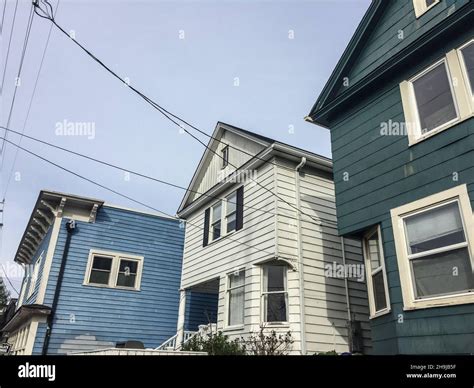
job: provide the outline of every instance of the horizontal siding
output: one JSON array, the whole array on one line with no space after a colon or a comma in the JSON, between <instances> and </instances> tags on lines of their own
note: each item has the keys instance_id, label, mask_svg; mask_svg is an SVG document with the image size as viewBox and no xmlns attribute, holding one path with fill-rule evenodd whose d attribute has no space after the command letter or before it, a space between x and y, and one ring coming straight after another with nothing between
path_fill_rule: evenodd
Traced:
<instances>
[{"instance_id":1,"label":"horizontal siding","mask_svg":"<svg viewBox=\"0 0 474 388\"><path fill-rule=\"evenodd\" d=\"M140 340L148 347L156 347L176 333L179 298L179 289L184 237L184 228L180 228L177 221L105 206L99 209L95 223L77 222L77 230L72 237L50 341L49 353L63 353L115 346L116 342L131 340ZM120 290L83 285L90 248L127 253L144 256L144 262L140 291ZM51 305L53 297L66 238L65 225L66 220L63 220L54 256L44 304ZM44 331L40 323L34 351L38 353L44 339Z\"/></svg>"},{"instance_id":2,"label":"horizontal siding","mask_svg":"<svg viewBox=\"0 0 474 388\"><path fill-rule=\"evenodd\" d=\"M347 324L347 311L345 287L343 279L330 278L325 275L325 265L334 263L342 264L342 249L336 226L336 213L333 183L329 176L324 176L309 168L304 168L300 176L300 209L306 214L301 214L301 228L304 271L303 275L304 283L305 304L304 309L307 353L331 351L344 352L349 351ZM282 204L279 211L287 215L278 217L278 251L292 258L298 258L298 233L297 222L298 212L286 204ZM351 308L356 320L362 321L365 352L370 352L370 330L368 322L368 307L365 283L349 281L349 291ZM284 168L278 168L277 187L280 195L293 205L297 206L295 189L296 177L293 164L284 163ZM359 242L346 239L346 264L362 264L361 248ZM318 224L319 219L323 225Z\"/></svg>"}]
</instances>

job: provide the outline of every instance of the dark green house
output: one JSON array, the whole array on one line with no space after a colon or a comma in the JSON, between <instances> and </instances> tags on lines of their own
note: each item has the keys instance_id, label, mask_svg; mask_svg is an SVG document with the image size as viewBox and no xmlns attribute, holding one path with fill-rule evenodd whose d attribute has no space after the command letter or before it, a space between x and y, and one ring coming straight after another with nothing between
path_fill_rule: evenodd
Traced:
<instances>
[{"instance_id":1,"label":"dark green house","mask_svg":"<svg viewBox=\"0 0 474 388\"><path fill-rule=\"evenodd\" d=\"M330 129L331 137L339 233L345 236L356 236L363 239L374 350L375 354L474 354L474 118L474 2L467 0L376 0L372 3L306 120Z\"/></svg>"}]
</instances>

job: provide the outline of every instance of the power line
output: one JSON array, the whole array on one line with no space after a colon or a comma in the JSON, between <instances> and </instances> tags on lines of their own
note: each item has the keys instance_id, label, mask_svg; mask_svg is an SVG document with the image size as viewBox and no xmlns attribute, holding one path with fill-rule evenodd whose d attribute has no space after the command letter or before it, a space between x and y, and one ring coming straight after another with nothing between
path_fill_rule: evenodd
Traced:
<instances>
[{"instance_id":1,"label":"power line","mask_svg":"<svg viewBox=\"0 0 474 388\"><path fill-rule=\"evenodd\" d=\"M6 126L9 127L14 107L17 92L18 88L18 82L21 78L21 73L28 44L29 38L30 33L33 22L34 14L34 7L31 7L30 12L27 28L25 35L21 57L16 79L15 87L8 117ZM3 168L5 149L4 151L5 145L5 141L3 141L0 150L1 157L0 166L0 172ZM7 138L8 133L5 133L5 138Z\"/></svg>"},{"instance_id":2,"label":"power line","mask_svg":"<svg viewBox=\"0 0 474 388\"><path fill-rule=\"evenodd\" d=\"M42 9L39 5L39 0L36 0L34 4L36 14L40 17L50 21L66 36L85 52L111 75L126 85L134 92L156 109L165 117L174 124L181 128L187 134L197 141L207 149L223 160L222 155L215 151L177 121L178 120L186 125L211 139L221 143L220 139L215 138L176 115L165 109L156 102L125 81L116 73L74 38L71 37L55 20L52 11L52 7L48 0L41 0L47 9ZM283 198L254 179L248 178L252 181L268 192L300 213L310 218L319 223L320 221ZM234 148L240 152L244 153L256 159L260 159L258 156L241 149L229 145L230 148ZM236 169L239 168L228 161L229 165ZM265 163L275 164L273 162L263 159Z\"/></svg>"},{"instance_id":3,"label":"power line","mask_svg":"<svg viewBox=\"0 0 474 388\"><path fill-rule=\"evenodd\" d=\"M19 297L19 293L15 286L14 287L9 277L8 276L3 264L3 262L1 265L3 272L5 276L4 276L7 280L11 287L17 294Z\"/></svg>"},{"instance_id":4,"label":"power line","mask_svg":"<svg viewBox=\"0 0 474 388\"><path fill-rule=\"evenodd\" d=\"M26 115L23 125L21 136L19 142L21 145L23 135L25 131L32 105L35 95L39 79L42 69L50 39L53 25L51 24L48 34L45 46L43 52L38 71L34 85L33 91L30 99L29 104ZM11 180L16 163L19 149L16 147L14 157L3 195L3 200L5 200L7 193ZM58 0L56 6L54 13L56 15L59 6L60 0Z\"/></svg>"},{"instance_id":5,"label":"power line","mask_svg":"<svg viewBox=\"0 0 474 388\"><path fill-rule=\"evenodd\" d=\"M9 42L7 48L7 52L6 56L5 63L0 90L0 94L3 94L3 90L5 77L7 69L7 65L9 57L11 43L14 30L14 28L16 17L17 8L18 4L18 0L16 0L15 8L14 11L13 18L10 35L9 38ZM2 19L2 32L3 30L3 20L5 12L5 8L6 7L4 7ZM6 0L5 2L5 6L6 6Z\"/></svg>"},{"instance_id":6,"label":"power line","mask_svg":"<svg viewBox=\"0 0 474 388\"><path fill-rule=\"evenodd\" d=\"M4 4L2 14L2 21L0 27L0 35L2 34L3 30L4 21L6 8L7 0L4 0Z\"/></svg>"},{"instance_id":7,"label":"power line","mask_svg":"<svg viewBox=\"0 0 474 388\"><path fill-rule=\"evenodd\" d=\"M64 171L81 179L86 181L135 203L157 212L163 215L176 220L183 221L190 225L205 231L204 227L180 218L176 216L171 215L141 201L135 199L114 189L108 187L96 181L86 177L67 168L58 164L23 147L5 138L0 138L6 142L35 157ZM256 247L247 243L234 239L233 239L228 236L227 239L230 241L235 242L239 244L247 246L259 252L262 252L267 254L274 255L274 252L270 252Z\"/></svg>"},{"instance_id":8,"label":"power line","mask_svg":"<svg viewBox=\"0 0 474 388\"><path fill-rule=\"evenodd\" d=\"M62 147L57 145L19 132L3 126L0 126L0 128L4 130L34 141L48 146L71 154L106 166L114 169L132 174L142 178L172 187L187 191L210 198L222 200L223 196L212 195L198 191L189 189L183 186L173 183L154 177L108 162ZM243 204L244 208L255 210L268 214L278 215L286 217L289 215L273 212L267 209L247 205ZM324 224L321 220L317 225L322 225ZM229 203L236 204L236 202L228 201ZM309 223L316 224L316 223L309 221Z\"/></svg>"}]
</instances>

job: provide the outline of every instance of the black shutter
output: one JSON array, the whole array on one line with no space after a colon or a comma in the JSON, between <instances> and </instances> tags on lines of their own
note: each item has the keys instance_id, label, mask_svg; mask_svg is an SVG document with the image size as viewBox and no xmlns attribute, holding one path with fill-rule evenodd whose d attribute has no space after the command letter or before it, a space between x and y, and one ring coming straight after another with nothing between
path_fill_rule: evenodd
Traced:
<instances>
[{"instance_id":1,"label":"black shutter","mask_svg":"<svg viewBox=\"0 0 474 388\"><path fill-rule=\"evenodd\" d=\"M208 244L209 237L210 217L210 208L209 208L205 210L204 223L203 245L203 247L207 246Z\"/></svg>"},{"instance_id":2,"label":"black shutter","mask_svg":"<svg viewBox=\"0 0 474 388\"><path fill-rule=\"evenodd\" d=\"M243 202L244 186L242 186L237 189L236 194L237 199L236 200L236 230L239 230L243 228Z\"/></svg>"}]
</instances>

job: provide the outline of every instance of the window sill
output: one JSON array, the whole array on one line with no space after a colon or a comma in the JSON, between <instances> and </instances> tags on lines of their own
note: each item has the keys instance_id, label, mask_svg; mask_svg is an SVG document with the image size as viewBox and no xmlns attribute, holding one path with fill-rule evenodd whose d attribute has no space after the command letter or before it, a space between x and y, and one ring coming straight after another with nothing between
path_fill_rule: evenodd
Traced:
<instances>
[{"instance_id":1,"label":"window sill","mask_svg":"<svg viewBox=\"0 0 474 388\"><path fill-rule=\"evenodd\" d=\"M420 309L430 308L435 307L446 307L458 305L469 304L474 304L474 292L468 292L462 294L452 295L437 297L428 298L420 300L412 301L410 303L403 307L403 311L410 311Z\"/></svg>"},{"instance_id":2,"label":"window sill","mask_svg":"<svg viewBox=\"0 0 474 388\"><path fill-rule=\"evenodd\" d=\"M243 325L239 325L229 326L223 328L223 332L227 332L240 331L244 329L245 327L245 325L241 324Z\"/></svg>"},{"instance_id":3,"label":"window sill","mask_svg":"<svg viewBox=\"0 0 474 388\"><path fill-rule=\"evenodd\" d=\"M83 283L83 286L100 288L104 288L113 290L130 291L140 291L140 288L133 288L117 286L113 287L106 285L97 284Z\"/></svg>"},{"instance_id":4,"label":"window sill","mask_svg":"<svg viewBox=\"0 0 474 388\"><path fill-rule=\"evenodd\" d=\"M224 239L237 233L244 229L243 227L242 229L238 230L233 230L233 231L221 236L218 238L214 240L207 242L209 243L205 246L208 247L219 242L220 241L224 240Z\"/></svg>"},{"instance_id":5,"label":"window sill","mask_svg":"<svg viewBox=\"0 0 474 388\"><path fill-rule=\"evenodd\" d=\"M459 124L464 121L468 120L474 116L474 114L471 113L471 114L465 117L459 118L457 118L438 127L426 133L418 138L414 139L409 138L409 147L413 146L419 143L448 129Z\"/></svg>"},{"instance_id":6,"label":"window sill","mask_svg":"<svg viewBox=\"0 0 474 388\"><path fill-rule=\"evenodd\" d=\"M391 308L387 308L383 310L377 312L372 315L369 316L369 319L375 319L388 314L391 312Z\"/></svg>"},{"instance_id":7,"label":"window sill","mask_svg":"<svg viewBox=\"0 0 474 388\"><path fill-rule=\"evenodd\" d=\"M277 328L290 328L290 323L288 322L263 322L262 325L263 325L265 329L270 328L274 329Z\"/></svg>"}]
</instances>

